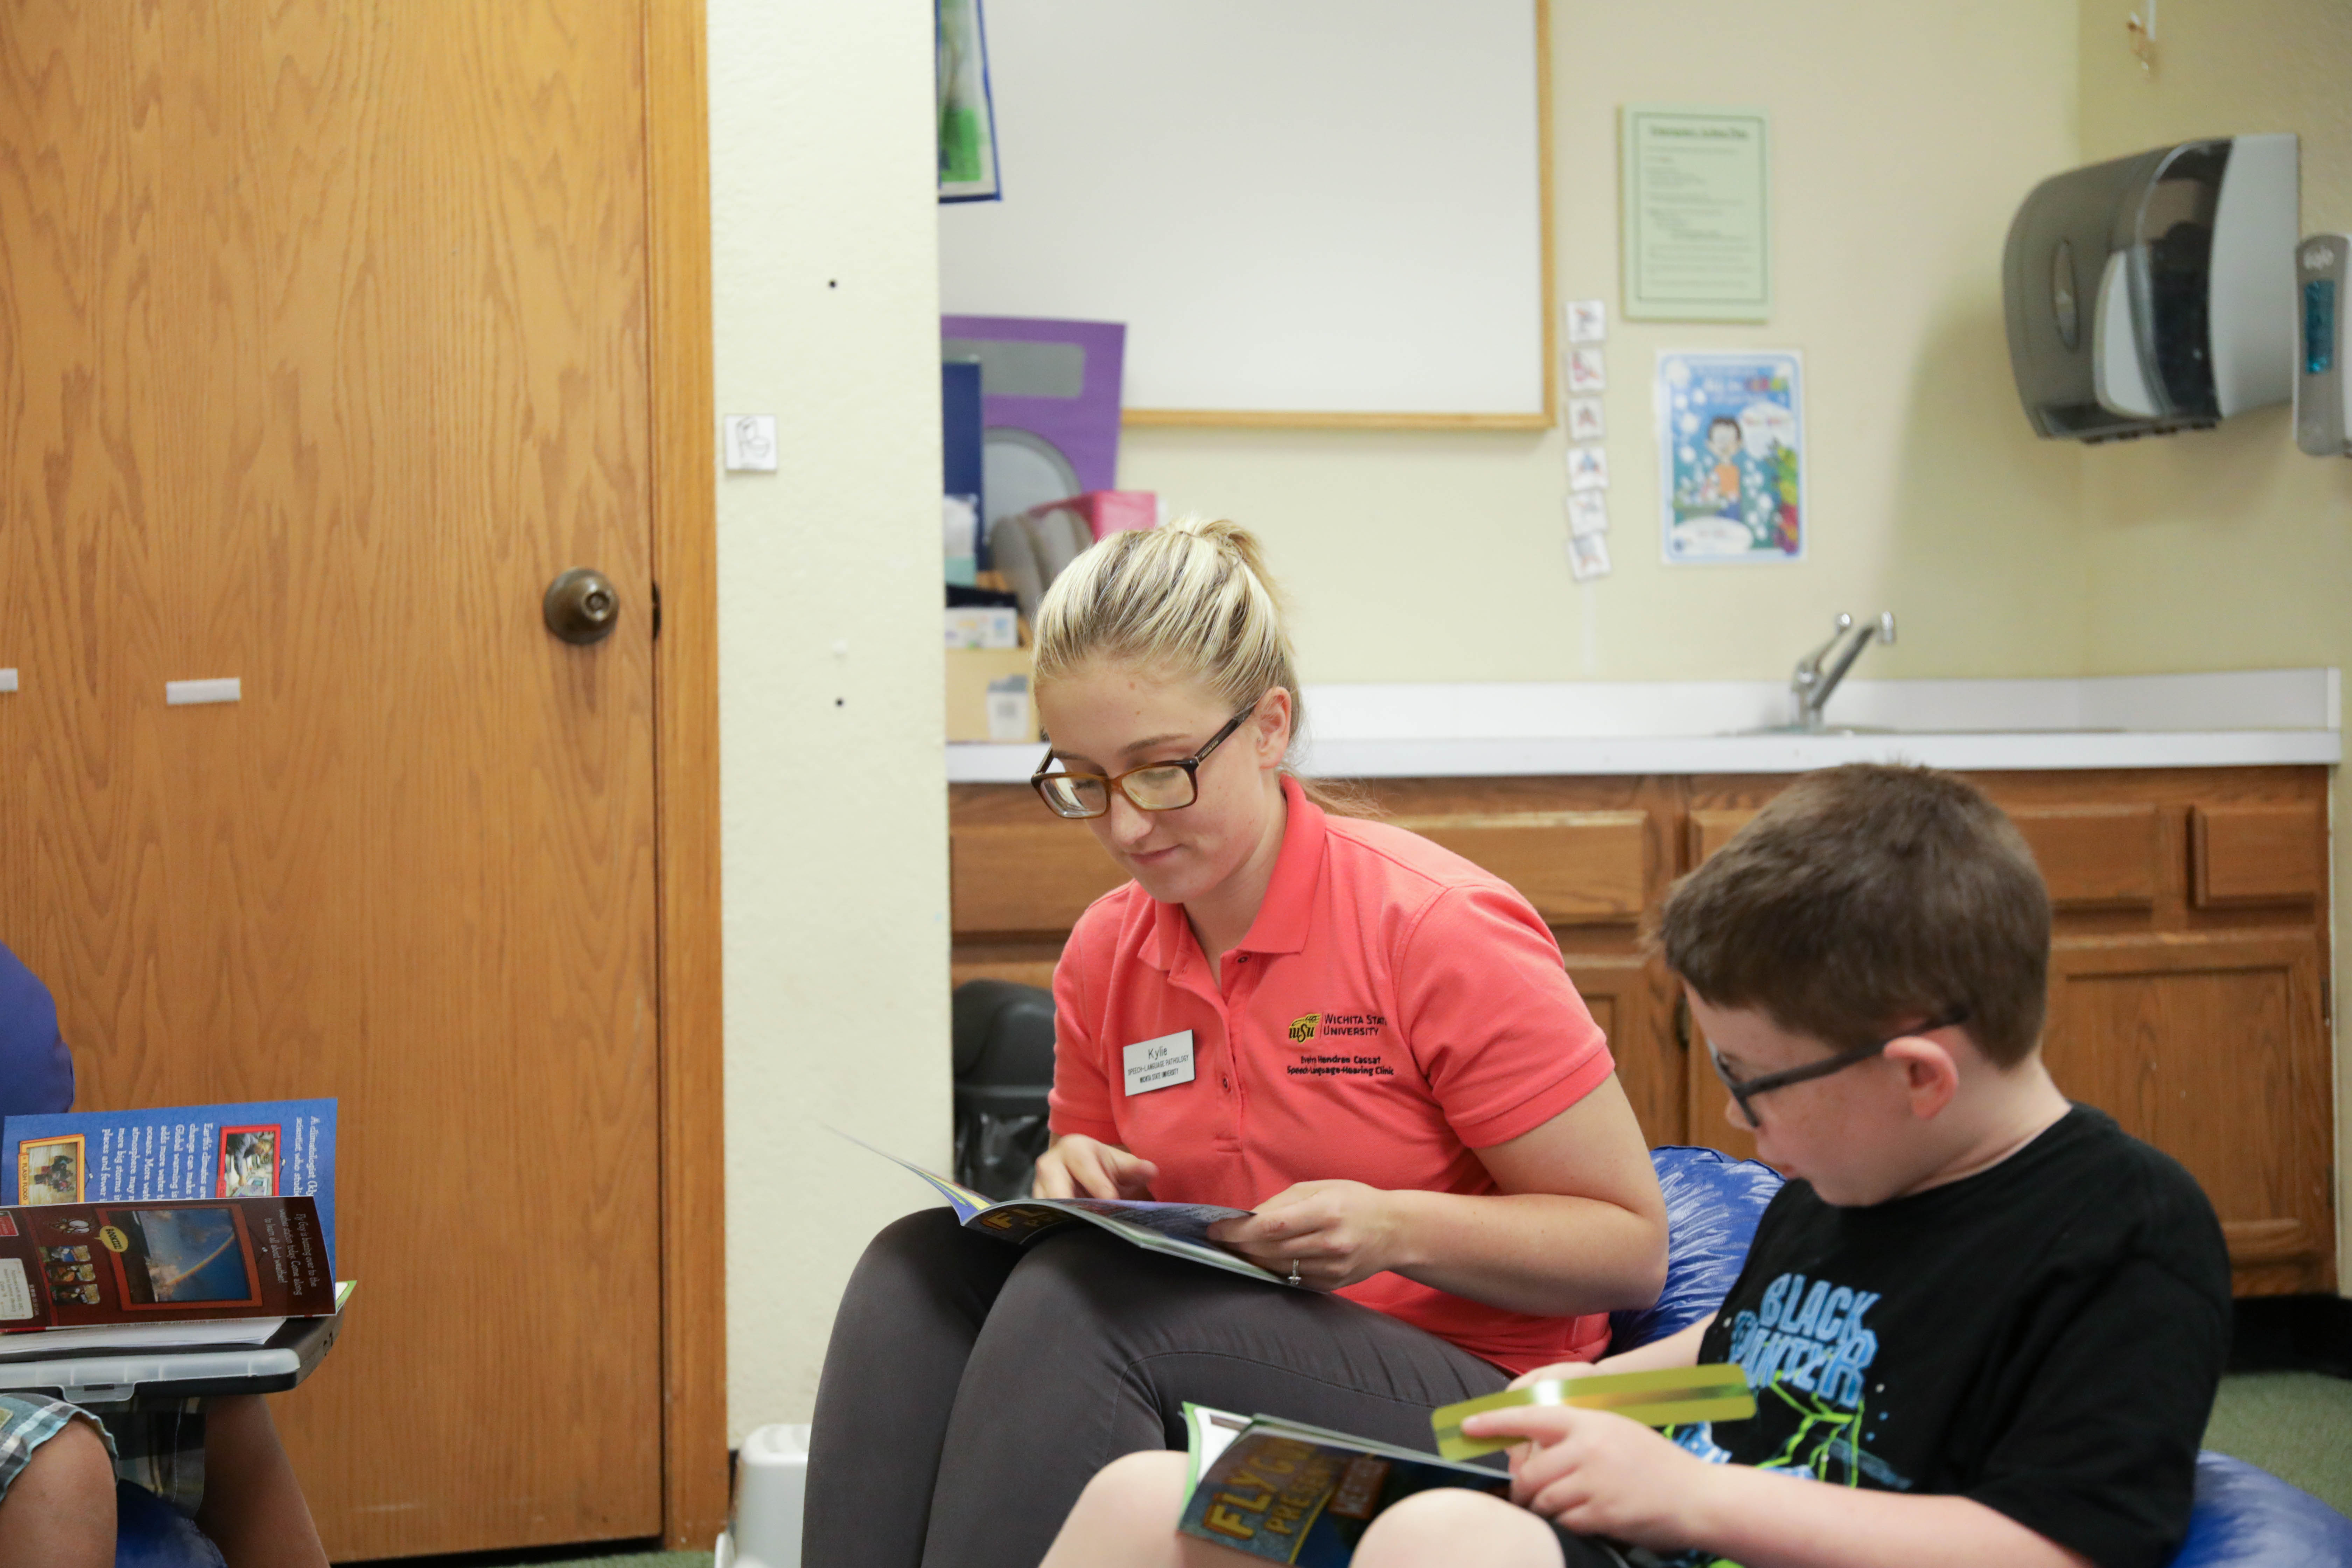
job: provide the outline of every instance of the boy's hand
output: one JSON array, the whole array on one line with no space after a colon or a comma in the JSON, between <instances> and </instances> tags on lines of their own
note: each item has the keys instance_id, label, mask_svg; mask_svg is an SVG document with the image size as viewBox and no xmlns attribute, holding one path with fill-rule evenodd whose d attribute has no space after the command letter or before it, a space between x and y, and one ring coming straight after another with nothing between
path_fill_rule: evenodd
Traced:
<instances>
[{"instance_id":1,"label":"boy's hand","mask_svg":"<svg viewBox=\"0 0 2352 1568\"><path fill-rule=\"evenodd\" d=\"M1579 1533L1603 1535L1661 1551L1694 1546L1690 1520L1696 1518L1701 1495L1721 1472L1651 1428L1613 1413L1565 1406L1523 1406L1482 1413L1463 1422L1464 1436L1489 1438L1525 1437L1533 1442L1512 1451L1512 1500Z\"/></svg>"},{"instance_id":2,"label":"boy's hand","mask_svg":"<svg viewBox=\"0 0 2352 1568\"><path fill-rule=\"evenodd\" d=\"M1297 1184L1260 1204L1248 1218L1219 1221L1209 1229L1210 1237L1276 1274L1286 1277L1295 1268L1303 1283L1320 1290L1339 1289L1395 1266L1399 1226L1387 1192L1353 1181L1322 1180Z\"/></svg>"},{"instance_id":3,"label":"boy's hand","mask_svg":"<svg viewBox=\"0 0 2352 1568\"><path fill-rule=\"evenodd\" d=\"M1036 1160L1032 1191L1040 1198L1150 1199L1150 1184L1158 1175L1156 1164L1117 1146L1077 1134L1068 1134L1058 1139Z\"/></svg>"}]
</instances>

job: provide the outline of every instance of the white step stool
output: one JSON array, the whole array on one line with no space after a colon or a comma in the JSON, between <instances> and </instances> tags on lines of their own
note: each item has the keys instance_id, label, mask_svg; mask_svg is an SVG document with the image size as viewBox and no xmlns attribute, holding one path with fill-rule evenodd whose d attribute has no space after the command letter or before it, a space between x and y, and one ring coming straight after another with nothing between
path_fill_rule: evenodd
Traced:
<instances>
[{"instance_id":1,"label":"white step stool","mask_svg":"<svg viewBox=\"0 0 2352 1568\"><path fill-rule=\"evenodd\" d=\"M738 1451L731 1526L719 1537L713 1568L801 1568L803 1508L811 1426L778 1424L756 1428L744 1438Z\"/></svg>"}]
</instances>

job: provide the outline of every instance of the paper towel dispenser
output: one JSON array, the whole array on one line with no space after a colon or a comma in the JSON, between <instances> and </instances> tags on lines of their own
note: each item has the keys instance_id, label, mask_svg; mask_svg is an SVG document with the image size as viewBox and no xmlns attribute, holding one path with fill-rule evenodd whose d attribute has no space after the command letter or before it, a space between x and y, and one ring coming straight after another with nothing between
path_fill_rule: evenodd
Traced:
<instances>
[{"instance_id":1,"label":"paper towel dispenser","mask_svg":"<svg viewBox=\"0 0 2352 1568\"><path fill-rule=\"evenodd\" d=\"M2079 169L2047 179L2029 195L2010 227L2003 267L2007 333L2014 376L2029 419L2041 436L2097 441L2209 426L2226 416L2291 397L2295 360L2295 247L2299 233L2297 141L2292 133L2191 141Z\"/></svg>"}]
</instances>

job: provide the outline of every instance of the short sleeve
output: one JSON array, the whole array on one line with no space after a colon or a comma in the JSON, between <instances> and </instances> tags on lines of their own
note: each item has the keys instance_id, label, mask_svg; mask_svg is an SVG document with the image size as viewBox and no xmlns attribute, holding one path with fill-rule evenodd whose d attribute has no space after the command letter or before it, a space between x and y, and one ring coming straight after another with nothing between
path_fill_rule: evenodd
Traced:
<instances>
[{"instance_id":1,"label":"short sleeve","mask_svg":"<svg viewBox=\"0 0 2352 1568\"><path fill-rule=\"evenodd\" d=\"M1580 1100L1614 1070L1605 1039L1566 973L1555 941L1527 900L1504 886L1473 884L1448 889L1433 902L1408 936L1395 973L1405 1037L1451 1127L1469 1148L1491 1147L1529 1132Z\"/></svg>"},{"instance_id":2,"label":"short sleeve","mask_svg":"<svg viewBox=\"0 0 2352 1568\"><path fill-rule=\"evenodd\" d=\"M2170 1558L2187 1533L2198 1451L2227 1352L2226 1289L2201 1288L2156 1259L2139 1256L2126 1261L2095 1296L2081 1302L2033 1374L2020 1411L1988 1454L1983 1479L1965 1495L2106 1568L2155 1568Z\"/></svg>"},{"instance_id":3,"label":"short sleeve","mask_svg":"<svg viewBox=\"0 0 2352 1568\"><path fill-rule=\"evenodd\" d=\"M1087 971L1108 962L1108 954L1096 952L1102 944L1096 934L1102 922L1091 909L1074 930L1055 967L1052 984L1055 1007L1055 1080L1049 1097L1049 1123L1055 1137L1077 1134L1113 1143L1119 1139L1113 1119L1108 1082L1095 1028L1085 1004Z\"/></svg>"},{"instance_id":4,"label":"short sleeve","mask_svg":"<svg viewBox=\"0 0 2352 1568\"><path fill-rule=\"evenodd\" d=\"M76 1094L72 1058L61 1037L54 1000L47 986L4 946L0 946L0 1115L50 1113L69 1110Z\"/></svg>"}]
</instances>

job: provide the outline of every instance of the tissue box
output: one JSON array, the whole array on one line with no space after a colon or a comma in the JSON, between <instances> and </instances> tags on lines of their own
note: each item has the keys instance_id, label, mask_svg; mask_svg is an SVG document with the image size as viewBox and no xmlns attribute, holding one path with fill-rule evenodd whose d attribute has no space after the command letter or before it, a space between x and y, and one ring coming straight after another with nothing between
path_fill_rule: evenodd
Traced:
<instances>
[{"instance_id":1,"label":"tissue box","mask_svg":"<svg viewBox=\"0 0 2352 1568\"><path fill-rule=\"evenodd\" d=\"M1155 492L1097 489L1032 509L1030 515L1058 509L1075 511L1083 521L1096 542L1118 531L1150 530L1159 524L1159 500Z\"/></svg>"}]
</instances>

